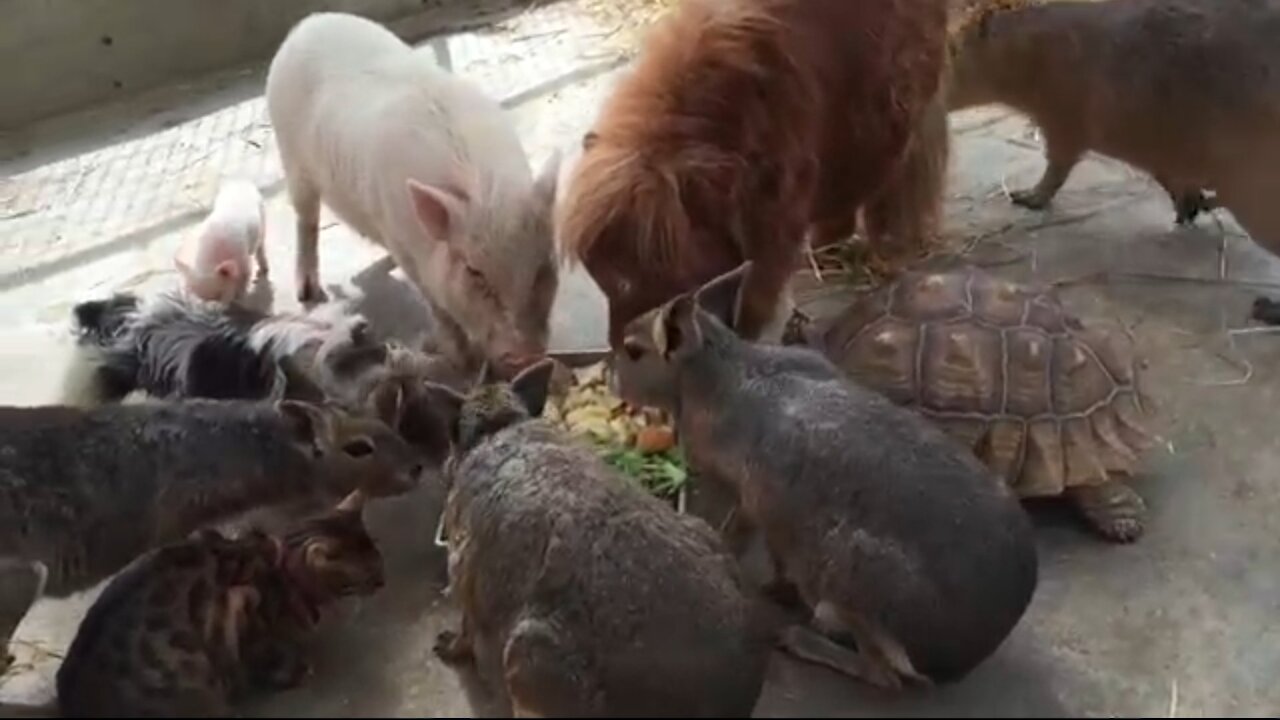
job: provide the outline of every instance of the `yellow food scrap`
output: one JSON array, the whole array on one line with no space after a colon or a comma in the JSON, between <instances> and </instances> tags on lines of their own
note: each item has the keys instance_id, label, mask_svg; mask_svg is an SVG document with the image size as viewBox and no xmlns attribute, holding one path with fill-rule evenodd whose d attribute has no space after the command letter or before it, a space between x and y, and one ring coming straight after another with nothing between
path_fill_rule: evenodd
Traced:
<instances>
[{"instance_id":1,"label":"yellow food scrap","mask_svg":"<svg viewBox=\"0 0 1280 720\"><path fill-rule=\"evenodd\" d=\"M625 448L637 447L638 437L652 429L647 438L648 445L660 449L646 452L659 452L674 446L674 435L660 412L649 410L629 412L624 402L610 391L604 363L599 363L573 371L574 383L563 396L550 398L544 412L544 418L563 428L576 437L588 437L598 442Z\"/></svg>"}]
</instances>

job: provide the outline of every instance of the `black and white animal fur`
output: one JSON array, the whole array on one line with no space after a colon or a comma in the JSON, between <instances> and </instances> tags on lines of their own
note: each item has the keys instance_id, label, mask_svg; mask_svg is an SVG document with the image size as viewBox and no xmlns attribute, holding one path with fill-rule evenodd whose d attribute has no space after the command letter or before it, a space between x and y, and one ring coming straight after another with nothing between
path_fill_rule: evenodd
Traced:
<instances>
[{"instance_id":1,"label":"black and white animal fur","mask_svg":"<svg viewBox=\"0 0 1280 720\"><path fill-rule=\"evenodd\" d=\"M144 300L130 294L117 294L108 299L82 302L73 309L73 325L77 337L76 350L64 383L64 403L85 407L120 401L137 390L158 398L262 399L283 398L319 401L325 398L313 373L327 362L350 362L351 354L386 352L368 339L368 323L362 315L351 313L345 303L328 303L301 314L268 315L236 305L220 305L173 294L161 294Z\"/></svg>"}]
</instances>

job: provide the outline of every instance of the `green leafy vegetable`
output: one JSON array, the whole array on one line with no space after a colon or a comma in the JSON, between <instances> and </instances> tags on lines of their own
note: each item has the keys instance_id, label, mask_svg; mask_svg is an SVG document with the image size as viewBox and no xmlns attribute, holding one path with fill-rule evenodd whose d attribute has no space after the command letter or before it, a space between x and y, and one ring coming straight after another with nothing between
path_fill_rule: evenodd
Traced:
<instances>
[{"instance_id":1,"label":"green leafy vegetable","mask_svg":"<svg viewBox=\"0 0 1280 720\"><path fill-rule=\"evenodd\" d=\"M689 480L689 473L683 457L677 447L663 452L646 455L633 448L622 448L615 446L607 446L602 449L602 458L609 464L624 474L636 480L649 492L659 497L674 498L685 488Z\"/></svg>"}]
</instances>

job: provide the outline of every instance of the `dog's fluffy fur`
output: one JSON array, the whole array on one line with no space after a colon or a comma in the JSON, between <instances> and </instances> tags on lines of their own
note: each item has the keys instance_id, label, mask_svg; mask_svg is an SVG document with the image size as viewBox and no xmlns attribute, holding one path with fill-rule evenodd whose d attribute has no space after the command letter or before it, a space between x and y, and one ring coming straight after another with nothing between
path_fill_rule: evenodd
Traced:
<instances>
[{"instance_id":1,"label":"dog's fluffy fur","mask_svg":"<svg viewBox=\"0 0 1280 720\"><path fill-rule=\"evenodd\" d=\"M324 396L310 374L330 356L367 343L367 321L339 303L329 303L304 314L270 316L234 305L208 303L174 294L163 294L144 300L129 294L116 294L110 298L79 303L72 312L78 348L64 385L64 403L83 406L119 401L136 391L163 398L254 399L276 397L322 400Z\"/></svg>"}]
</instances>

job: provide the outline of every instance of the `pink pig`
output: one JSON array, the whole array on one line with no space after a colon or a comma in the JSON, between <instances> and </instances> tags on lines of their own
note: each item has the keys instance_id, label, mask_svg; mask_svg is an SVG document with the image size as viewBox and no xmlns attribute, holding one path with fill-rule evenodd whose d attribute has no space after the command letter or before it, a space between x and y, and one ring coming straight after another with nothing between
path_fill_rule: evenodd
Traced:
<instances>
[{"instance_id":1,"label":"pink pig","mask_svg":"<svg viewBox=\"0 0 1280 720\"><path fill-rule=\"evenodd\" d=\"M225 181L220 188L209 215L174 258L175 267L182 276L187 293L204 300L226 303L239 299L246 291L250 276L250 256L255 255L259 273L265 276L269 270L263 240L265 217L263 198L253 182L238 178Z\"/></svg>"},{"instance_id":2,"label":"pink pig","mask_svg":"<svg viewBox=\"0 0 1280 720\"><path fill-rule=\"evenodd\" d=\"M537 179L508 113L470 80L444 70L374 21L341 13L315 13L298 23L281 45L267 73L266 100L290 197L297 215L297 283L299 301L312 302L325 298L319 277L318 226L321 202L355 232L385 247L428 304L438 330L434 339L440 351L463 360L486 358L509 375L539 359L546 351L549 317L558 286L558 261L553 248L551 214L559 165L553 157Z\"/></svg>"}]
</instances>

